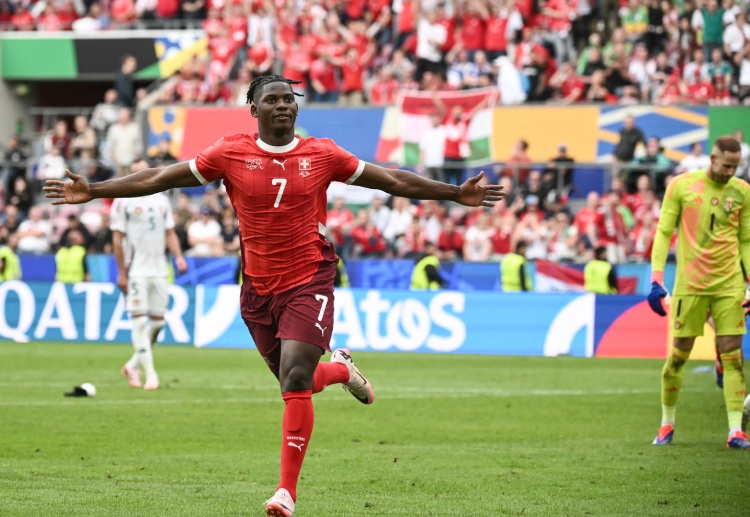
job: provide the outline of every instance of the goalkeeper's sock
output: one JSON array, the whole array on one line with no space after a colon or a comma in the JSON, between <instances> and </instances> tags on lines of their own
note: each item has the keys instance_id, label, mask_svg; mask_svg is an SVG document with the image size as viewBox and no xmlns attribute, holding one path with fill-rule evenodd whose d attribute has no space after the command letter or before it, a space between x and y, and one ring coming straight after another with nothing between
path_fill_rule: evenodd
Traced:
<instances>
[{"instance_id":1,"label":"goalkeeper's sock","mask_svg":"<svg viewBox=\"0 0 750 517\"><path fill-rule=\"evenodd\" d=\"M326 387L333 384L338 384L350 381L350 374L348 368L343 363L327 362L320 362L317 367L314 373L312 391L313 394L321 392Z\"/></svg>"},{"instance_id":2,"label":"goalkeeper's sock","mask_svg":"<svg viewBox=\"0 0 750 517\"><path fill-rule=\"evenodd\" d=\"M669 406L662 404L662 417L661 426L670 425L674 428L675 422L676 406Z\"/></svg>"},{"instance_id":3,"label":"goalkeeper's sock","mask_svg":"<svg viewBox=\"0 0 750 517\"><path fill-rule=\"evenodd\" d=\"M682 384L685 366L691 352L683 351L673 346L671 352L663 368L662 374L661 391L662 389L661 397L663 412L663 423L669 423L674 425L674 417L680 389Z\"/></svg>"},{"instance_id":4,"label":"goalkeeper's sock","mask_svg":"<svg viewBox=\"0 0 750 517\"><path fill-rule=\"evenodd\" d=\"M719 355L724 367L724 385L723 390L727 411L729 428L732 435L737 431L741 430L741 424L744 400L746 393L746 386L743 369L742 351L739 349Z\"/></svg>"}]
</instances>

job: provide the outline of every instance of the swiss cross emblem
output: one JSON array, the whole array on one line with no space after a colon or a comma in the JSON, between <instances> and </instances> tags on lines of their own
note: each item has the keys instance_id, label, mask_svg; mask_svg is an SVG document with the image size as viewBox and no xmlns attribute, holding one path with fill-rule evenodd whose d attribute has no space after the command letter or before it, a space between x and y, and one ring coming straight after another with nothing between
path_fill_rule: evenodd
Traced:
<instances>
[{"instance_id":1,"label":"swiss cross emblem","mask_svg":"<svg viewBox=\"0 0 750 517\"><path fill-rule=\"evenodd\" d=\"M305 177L309 175L312 167L312 162L310 158L299 158L298 161L298 168L300 172L300 176Z\"/></svg>"},{"instance_id":2,"label":"swiss cross emblem","mask_svg":"<svg viewBox=\"0 0 750 517\"><path fill-rule=\"evenodd\" d=\"M248 169L250 170L254 170L257 168L263 169L262 160L259 158L255 158L253 159L249 159L245 160L245 164Z\"/></svg>"}]
</instances>

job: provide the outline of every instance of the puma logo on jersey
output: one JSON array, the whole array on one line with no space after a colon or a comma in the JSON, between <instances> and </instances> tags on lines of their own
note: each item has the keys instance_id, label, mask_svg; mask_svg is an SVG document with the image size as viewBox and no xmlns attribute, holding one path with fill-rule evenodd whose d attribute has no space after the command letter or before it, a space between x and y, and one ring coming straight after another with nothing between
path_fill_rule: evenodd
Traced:
<instances>
[{"instance_id":1,"label":"puma logo on jersey","mask_svg":"<svg viewBox=\"0 0 750 517\"><path fill-rule=\"evenodd\" d=\"M302 451L302 449L305 444L304 443L300 444L296 444L290 441L290 442L287 443L287 446L291 446L297 448L301 453Z\"/></svg>"},{"instance_id":2,"label":"puma logo on jersey","mask_svg":"<svg viewBox=\"0 0 750 517\"><path fill-rule=\"evenodd\" d=\"M281 162L276 159L273 159L272 162L281 166L284 171L285 171L285 162L287 161L286 159Z\"/></svg>"},{"instance_id":3,"label":"puma logo on jersey","mask_svg":"<svg viewBox=\"0 0 750 517\"><path fill-rule=\"evenodd\" d=\"M325 329L326 331L327 327L322 327L319 323L315 323L315 326L321 330L322 337L323 335L324 337Z\"/></svg>"}]
</instances>

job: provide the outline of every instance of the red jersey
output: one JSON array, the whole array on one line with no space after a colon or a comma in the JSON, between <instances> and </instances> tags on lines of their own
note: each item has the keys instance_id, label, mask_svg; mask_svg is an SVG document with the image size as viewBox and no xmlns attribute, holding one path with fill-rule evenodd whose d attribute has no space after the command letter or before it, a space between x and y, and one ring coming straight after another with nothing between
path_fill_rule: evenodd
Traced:
<instances>
[{"instance_id":1,"label":"red jersey","mask_svg":"<svg viewBox=\"0 0 750 517\"><path fill-rule=\"evenodd\" d=\"M307 84L307 70L309 70L311 59L310 55L304 51L290 51L285 54L283 74L288 79L301 81L301 85L297 85L297 88L304 89Z\"/></svg>"},{"instance_id":2,"label":"red jersey","mask_svg":"<svg viewBox=\"0 0 750 517\"><path fill-rule=\"evenodd\" d=\"M595 222L597 235L600 245L615 244L623 244L626 240L627 231L621 214L616 209L609 207L605 208L603 207L599 209Z\"/></svg>"},{"instance_id":3,"label":"red jersey","mask_svg":"<svg viewBox=\"0 0 750 517\"><path fill-rule=\"evenodd\" d=\"M455 251L460 255L462 253L464 242L464 236L458 231L453 231L450 235L443 231L440 232L437 242L438 249L444 252L451 251Z\"/></svg>"},{"instance_id":4,"label":"red jersey","mask_svg":"<svg viewBox=\"0 0 750 517\"><path fill-rule=\"evenodd\" d=\"M484 48L485 38L485 21L478 15L468 15L468 14L463 17L463 30L461 35L465 50L480 50Z\"/></svg>"},{"instance_id":5,"label":"red jersey","mask_svg":"<svg viewBox=\"0 0 750 517\"><path fill-rule=\"evenodd\" d=\"M190 167L197 179L204 185L223 178L226 190L238 218L243 258L243 271L259 294L264 295L280 293L308 282L313 278L323 259L321 250L327 246L324 239L327 201L326 191L332 180L352 184L364 170L363 162L328 139L296 137L292 143L279 148L260 141L257 133L228 135L190 161Z\"/></svg>"},{"instance_id":6,"label":"red jersey","mask_svg":"<svg viewBox=\"0 0 750 517\"><path fill-rule=\"evenodd\" d=\"M364 83L363 78L364 70L363 66L359 63L359 57L356 62L347 61L341 66L342 86L342 91L346 93L364 90Z\"/></svg>"},{"instance_id":7,"label":"red jersey","mask_svg":"<svg viewBox=\"0 0 750 517\"><path fill-rule=\"evenodd\" d=\"M505 51L507 48L507 40L506 33L508 21L508 17L501 17L489 16L486 22L485 31L484 46L485 50L494 51Z\"/></svg>"},{"instance_id":8,"label":"red jersey","mask_svg":"<svg viewBox=\"0 0 750 517\"><path fill-rule=\"evenodd\" d=\"M311 62L309 73L311 82L312 81L318 80L322 85L325 92L337 91L339 88L339 84L335 72L335 67L329 62L325 62L319 59Z\"/></svg>"},{"instance_id":9,"label":"red jersey","mask_svg":"<svg viewBox=\"0 0 750 517\"><path fill-rule=\"evenodd\" d=\"M400 83L394 79L386 81L377 80L372 86L369 99L371 104L380 105L386 105L395 103L397 97L400 90Z\"/></svg>"},{"instance_id":10,"label":"red jersey","mask_svg":"<svg viewBox=\"0 0 750 517\"><path fill-rule=\"evenodd\" d=\"M598 209L591 209L587 207L584 207L579 210L574 219L573 223L577 228L580 235L586 235L591 224L595 224L598 216Z\"/></svg>"},{"instance_id":11,"label":"red jersey","mask_svg":"<svg viewBox=\"0 0 750 517\"><path fill-rule=\"evenodd\" d=\"M229 19L227 24L229 29L229 33L230 37L238 48L245 46L248 38L248 18L245 16L236 16Z\"/></svg>"}]
</instances>

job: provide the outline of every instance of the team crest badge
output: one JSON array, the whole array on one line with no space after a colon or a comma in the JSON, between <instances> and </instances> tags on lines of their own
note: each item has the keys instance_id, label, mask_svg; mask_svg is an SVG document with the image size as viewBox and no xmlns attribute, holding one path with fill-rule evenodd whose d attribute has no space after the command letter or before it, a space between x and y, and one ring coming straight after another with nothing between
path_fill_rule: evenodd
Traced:
<instances>
[{"instance_id":1,"label":"team crest badge","mask_svg":"<svg viewBox=\"0 0 750 517\"><path fill-rule=\"evenodd\" d=\"M259 158L252 158L254 159L249 159L245 160L245 164L248 169L250 170L254 170L258 168L263 170L262 160Z\"/></svg>"},{"instance_id":2,"label":"team crest badge","mask_svg":"<svg viewBox=\"0 0 750 517\"><path fill-rule=\"evenodd\" d=\"M679 330L680 329L682 325L679 321L675 321L674 326L674 328Z\"/></svg>"},{"instance_id":3,"label":"team crest badge","mask_svg":"<svg viewBox=\"0 0 750 517\"><path fill-rule=\"evenodd\" d=\"M713 198L711 199L711 203L713 206L717 206L719 202L718 198Z\"/></svg>"},{"instance_id":4,"label":"team crest badge","mask_svg":"<svg viewBox=\"0 0 750 517\"><path fill-rule=\"evenodd\" d=\"M143 209L140 207L136 207L134 213L138 216L139 216L143 213Z\"/></svg>"},{"instance_id":5,"label":"team crest badge","mask_svg":"<svg viewBox=\"0 0 750 517\"><path fill-rule=\"evenodd\" d=\"M309 176L311 172L312 162L310 158L299 158L298 161L298 167L300 176L305 177Z\"/></svg>"}]
</instances>

